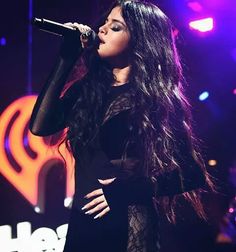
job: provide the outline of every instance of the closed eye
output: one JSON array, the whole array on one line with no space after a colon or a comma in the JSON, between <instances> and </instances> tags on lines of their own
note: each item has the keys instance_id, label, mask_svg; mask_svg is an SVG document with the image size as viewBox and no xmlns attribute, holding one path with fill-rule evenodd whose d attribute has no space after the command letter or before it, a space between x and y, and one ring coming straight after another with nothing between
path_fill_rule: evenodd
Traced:
<instances>
[{"instance_id":1,"label":"closed eye","mask_svg":"<svg viewBox=\"0 0 236 252\"><path fill-rule=\"evenodd\" d=\"M115 25L111 27L111 31L112 30L116 32L122 30L122 28L120 26L116 25Z\"/></svg>"}]
</instances>

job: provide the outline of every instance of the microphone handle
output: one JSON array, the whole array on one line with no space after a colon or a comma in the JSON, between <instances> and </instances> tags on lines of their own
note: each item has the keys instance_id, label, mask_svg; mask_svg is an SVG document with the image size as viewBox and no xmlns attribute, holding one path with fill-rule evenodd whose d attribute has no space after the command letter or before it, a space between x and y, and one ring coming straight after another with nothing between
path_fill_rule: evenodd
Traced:
<instances>
[{"instance_id":1,"label":"microphone handle","mask_svg":"<svg viewBox=\"0 0 236 252\"><path fill-rule=\"evenodd\" d=\"M32 24L36 25L39 29L44 31L47 32L54 34L54 35L63 36L74 34L75 34L75 30L78 35L80 35L81 34L79 30L63 24L46 19L42 18L33 18L32 23Z\"/></svg>"}]
</instances>

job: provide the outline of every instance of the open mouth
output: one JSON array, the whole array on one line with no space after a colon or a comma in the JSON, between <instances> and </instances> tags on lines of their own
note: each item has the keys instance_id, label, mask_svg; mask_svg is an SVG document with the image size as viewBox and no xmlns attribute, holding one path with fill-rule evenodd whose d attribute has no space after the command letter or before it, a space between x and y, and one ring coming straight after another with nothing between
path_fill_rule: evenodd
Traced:
<instances>
[{"instance_id":1,"label":"open mouth","mask_svg":"<svg viewBox=\"0 0 236 252\"><path fill-rule=\"evenodd\" d=\"M105 44L105 43L99 36L99 43L101 44Z\"/></svg>"}]
</instances>

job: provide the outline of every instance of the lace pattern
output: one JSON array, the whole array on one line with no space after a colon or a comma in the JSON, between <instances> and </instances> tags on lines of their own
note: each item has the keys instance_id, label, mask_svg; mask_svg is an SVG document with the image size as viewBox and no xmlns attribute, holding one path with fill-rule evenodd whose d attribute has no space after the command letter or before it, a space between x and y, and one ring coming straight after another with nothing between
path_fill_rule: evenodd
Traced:
<instances>
[{"instance_id":1,"label":"lace pattern","mask_svg":"<svg viewBox=\"0 0 236 252\"><path fill-rule=\"evenodd\" d=\"M128 219L129 223L128 232L128 239L127 252L159 252L160 250L159 235L156 214L155 216L151 208L144 206L128 206Z\"/></svg>"},{"instance_id":2,"label":"lace pattern","mask_svg":"<svg viewBox=\"0 0 236 252\"><path fill-rule=\"evenodd\" d=\"M160 252L160 243L157 218L156 214L154 214L154 210L149 207L143 206L128 206L128 235L127 252ZM132 105L130 99L130 93L124 93L117 97L110 105L104 117L103 122L104 124L108 120L122 111L132 108Z\"/></svg>"},{"instance_id":3,"label":"lace pattern","mask_svg":"<svg viewBox=\"0 0 236 252\"><path fill-rule=\"evenodd\" d=\"M132 106L130 100L130 93L124 93L120 95L111 103L106 112L103 120L103 124L108 120L110 119L121 112L122 111L130 109Z\"/></svg>"}]
</instances>

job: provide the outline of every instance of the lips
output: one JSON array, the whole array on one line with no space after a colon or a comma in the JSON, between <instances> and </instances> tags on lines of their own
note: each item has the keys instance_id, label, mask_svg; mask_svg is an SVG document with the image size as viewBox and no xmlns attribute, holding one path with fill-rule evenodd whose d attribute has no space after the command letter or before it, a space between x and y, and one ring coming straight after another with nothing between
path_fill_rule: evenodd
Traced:
<instances>
[{"instance_id":1,"label":"lips","mask_svg":"<svg viewBox=\"0 0 236 252\"><path fill-rule=\"evenodd\" d=\"M105 44L104 40L100 37L99 38L101 44Z\"/></svg>"}]
</instances>

